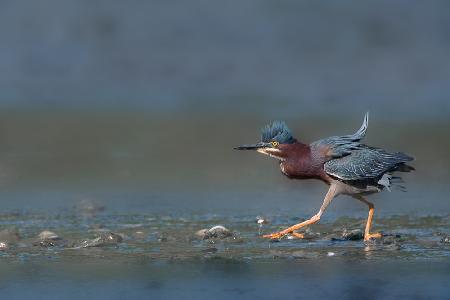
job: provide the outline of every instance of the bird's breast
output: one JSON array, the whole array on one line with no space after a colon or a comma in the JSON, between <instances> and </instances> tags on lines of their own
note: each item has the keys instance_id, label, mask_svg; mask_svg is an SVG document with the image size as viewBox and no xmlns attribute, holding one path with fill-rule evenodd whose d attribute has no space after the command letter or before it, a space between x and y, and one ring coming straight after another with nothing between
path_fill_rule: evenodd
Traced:
<instances>
[{"instance_id":1,"label":"bird's breast","mask_svg":"<svg viewBox=\"0 0 450 300\"><path fill-rule=\"evenodd\" d=\"M280 164L280 168L283 174L290 178L304 179L315 178L321 178L323 171L323 166L315 165L309 161L305 161L300 160L296 161L282 161Z\"/></svg>"}]
</instances>

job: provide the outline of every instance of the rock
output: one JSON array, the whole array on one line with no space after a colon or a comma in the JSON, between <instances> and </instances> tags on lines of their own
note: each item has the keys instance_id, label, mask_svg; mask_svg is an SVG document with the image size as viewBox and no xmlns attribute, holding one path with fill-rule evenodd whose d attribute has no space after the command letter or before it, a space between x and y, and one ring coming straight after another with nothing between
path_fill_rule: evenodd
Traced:
<instances>
[{"instance_id":1,"label":"rock","mask_svg":"<svg viewBox=\"0 0 450 300\"><path fill-rule=\"evenodd\" d=\"M221 225L217 225L209 229L202 229L196 232L195 235L200 238L203 239L209 239L214 238L221 239L232 236L233 235L231 231Z\"/></svg>"},{"instance_id":2,"label":"rock","mask_svg":"<svg viewBox=\"0 0 450 300\"><path fill-rule=\"evenodd\" d=\"M35 246L40 246L46 248L54 247L58 245L57 244L56 241L48 240L44 240L33 244Z\"/></svg>"},{"instance_id":3,"label":"rock","mask_svg":"<svg viewBox=\"0 0 450 300\"><path fill-rule=\"evenodd\" d=\"M210 228L208 232L211 237L217 238L221 238L228 237L232 235L231 231L221 225L219 225L211 228Z\"/></svg>"},{"instance_id":4,"label":"rock","mask_svg":"<svg viewBox=\"0 0 450 300\"><path fill-rule=\"evenodd\" d=\"M37 239L38 240L33 243L34 246L40 246L46 248L62 245L63 243L62 239L55 233L54 232L45 230L46 231L42 231L38 236Z\"/></svg>"},{"instance_id":5,"label":"rock","mask_svg":"<svg viewBox=\"0 0 450 300\"><path fill-rule=\"evenodd\" d=\"M364 235L362 231L359 229L349 231L345 230L344 231L342 234L342 238L343 240L347 240L356 241L364 239Z\"/></svg>"},{"instance_id":6,"label":"rock","mask_svg":"<svg viewBox=\"0 0 450 300\"><path fill-rule=\"evenodd\" d=\"M256 218L256 223L261 226L264 224L268 224L270 222L266 219L262 217L258 216Z\"/></svg>"},{"instance_id":7,"label":"rock","mask_svg":"<svg viewBox=\"0 0 450 300\"><path fill-rule=\"evenodd\" d=\"M441 243L443 243L450 244L450 236L448 235L446 236L445 236L441 239Z\"/></svg>"},{"instance_id":8,"label":"rock","mask_svg":"<svg viewBox=\"0 0 450 300\"><path fill-rule=\"evenodd\" d=\"M210 230L207 229L201 229L199 230L194 234L198 237L203 238L207 236L208 235L208 231Z\"/></svg>"},{"instance_id":9,"label":"rock","mask_svg":"<svg viewBox=\"0 0 450 300\"><path fill-rule=\"evenodd\" d=\"M2 251L8 249L9 245L5 242L0 242L0 251Z\"/></svg>"},{"instance_id":10,"label":"rock","mask_svg":"<svg viewBox=\"0 0 450 300\"><path fill-rule=\"evenodd\" d=\"M120 235L115 233L110 232L108 233L102 234L99 236L93 239L87 239L82 241L74 246L74 248L82 248L95 247L112 246L122 242L124 238Z\"/></svg>"},{"instance_id":11,"label":"rock","mask_svg":"<svg viewBox=\"0 0 450 300\"><path fill-rule=\"evenodd\" d=\"M57 234L51 231L49 231L45 230L47 231L42 231L38 236L38 237L41 241L50 240L57 240L61 239Z\"/></svg>"}]
</instances>

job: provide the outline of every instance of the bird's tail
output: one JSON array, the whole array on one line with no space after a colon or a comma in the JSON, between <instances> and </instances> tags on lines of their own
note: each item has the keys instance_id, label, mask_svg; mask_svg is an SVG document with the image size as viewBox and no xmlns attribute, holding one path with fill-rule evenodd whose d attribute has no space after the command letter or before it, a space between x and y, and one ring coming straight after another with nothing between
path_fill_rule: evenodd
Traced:
<instances>
[{"instance_id":1,"label":"bird's tail","mask_svg":"<svg viewBox=\"0 0 450 300\"><path fill-rule=\"evenodd\" d=\"M384 187L389 191L393 189L398 190L404 192L406 192L406 188L404 185L404 181L401 177L397 176L392 176L392 174L387 173L382 176L382 178L377 183Z\"/></svg>"}]
</instances>

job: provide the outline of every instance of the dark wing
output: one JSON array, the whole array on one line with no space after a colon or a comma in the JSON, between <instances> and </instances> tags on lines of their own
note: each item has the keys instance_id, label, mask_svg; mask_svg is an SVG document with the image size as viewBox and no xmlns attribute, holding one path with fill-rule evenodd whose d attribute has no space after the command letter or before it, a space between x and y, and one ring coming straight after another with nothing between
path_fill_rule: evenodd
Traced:
<instances>
[{"instance_id":1,"label":"dark wing","mask_svg":"<svg viewBox=\"0 0 450 300\"><path fill-rule=\"evenodd\" d=\"M368 127L368 123L369 113L366 113L364 119L363 123L359 130L355 133L351 135L335 136L316 141L310 144L311 149L316 155L320 155L324 162L329 160L335 158L343 157L352 153L353 149L354 150L360 149L361 145L360 141L364 138L366 131Z\"/></svg>"},{"instance_id":2,"label":"dark wing","mask_svg":"<svg viewBox=\"0 0 450 300\"><path fill-rule=\"evenodd\" d=\"M360 145L359 149L351 152L351 154L341 158L330 160L324 164L324 169L327 174L342 180L360 180L380 178L383 174L397 170L406 171L409 167L411 171L414 168L404 165L404 163L413 160L413 158L403 153L389 153L382 149L370 147L364 145Z\"/></svg>"}]
</instances>

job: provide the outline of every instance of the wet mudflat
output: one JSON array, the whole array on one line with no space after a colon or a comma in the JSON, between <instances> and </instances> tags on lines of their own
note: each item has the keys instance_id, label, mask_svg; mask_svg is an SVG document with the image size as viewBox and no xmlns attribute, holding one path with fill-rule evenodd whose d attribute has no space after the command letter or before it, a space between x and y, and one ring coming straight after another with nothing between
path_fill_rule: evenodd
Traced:
<instances>
[{"instance_id":1,"label":"wet mudflat","mask_svg":"<svg viewBox=\"0 0 450 300\"><path fill-rule=\"evenodd\" d=\"M450 215L413 217L409 216L386 216L377 220L376 228L386 235L379 241L363 242L361 233L365 220L361 218L340 217L328 222L316 225L305 231L305 240L288 237L274 243L259 237L261 233L268 233L300 220L286 215L257 216L251 215L225 216L209 214L169 215L103 213L93 216L64 214L0 214L0 263L2 270L0 292L10 298L58 298L63 297L73 299L85 296L100 298L134 298L154 296L176 299L182 297L200 298L209 297L224 299L231 297L268 299L282 297L289 299L301 299L306 297L339 295L351 299L364 292L371 298L391 297L448 298L450 274Z\"/></svg>"},{"instance_id":2,"label":"wet mudflat","mask_svg":"<svg viewBox=\"0 0 450 300\"><path fill-rule=\"evenodd\" d=\"M143 258L164 261L184 261L188 260L217 258L241 261L261 261L277 259L322 259L328 257L345 257L349 259L368 259L381 260L394 258L407 260L442 259L450 259L450 215L421 217L399 216L387 216L377 220L375 228L383 233L383 239L364 242L362 232L365 222L363 218L340 217L331 222L315 225L302 231L305 235L304 240L289 235L276 242L261 238L261 234L268 233L281 229L286 225L295 223L303 219L286 216L272 216L268 217L250 216L191 215L180 216L140 214L119 215L105 214L93 217L84 217L62 214L55 215L35 214L0 214L0 220L3 230L0 230L0 256L7 261L25 261L42 258L62 261L84 257L93 257L139 259Z\"/></svg>"}]
</instances>

